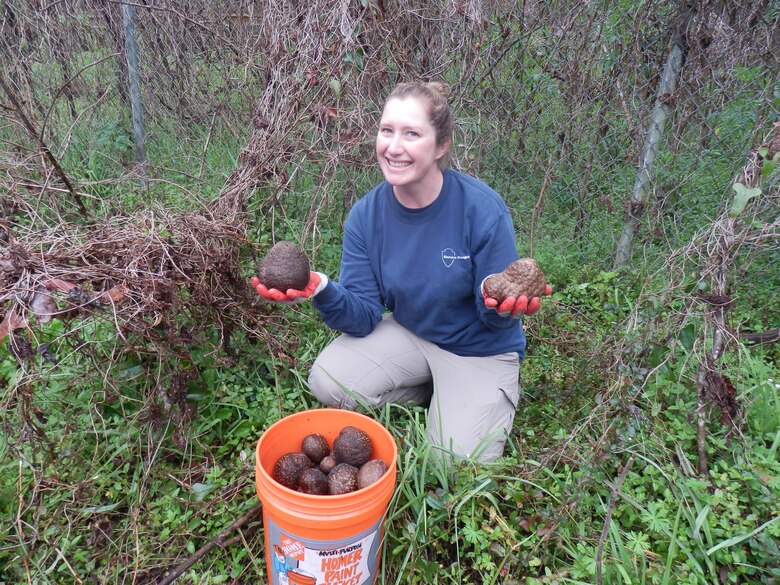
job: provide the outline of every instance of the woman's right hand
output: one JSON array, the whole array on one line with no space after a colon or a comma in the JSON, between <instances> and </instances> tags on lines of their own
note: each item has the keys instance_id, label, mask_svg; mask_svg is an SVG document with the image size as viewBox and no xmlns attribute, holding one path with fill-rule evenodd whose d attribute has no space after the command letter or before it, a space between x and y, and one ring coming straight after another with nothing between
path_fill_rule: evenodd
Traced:
<instances>
[{"instance_id":1,"label":"woman's right hand","mask_svg":"<svg viewBox=\"0 0 780 585\"><path fill-rule=\"evenodd\" d=\"M303 290L290 289L283 291L273 288L267 288L256 276L250 277L250 282L260 296L268 302L283 304L300 303L312 298L327 286L328 278L325 274L317 272L311 271L309 282Z\"/></svg>"}]
</instances>

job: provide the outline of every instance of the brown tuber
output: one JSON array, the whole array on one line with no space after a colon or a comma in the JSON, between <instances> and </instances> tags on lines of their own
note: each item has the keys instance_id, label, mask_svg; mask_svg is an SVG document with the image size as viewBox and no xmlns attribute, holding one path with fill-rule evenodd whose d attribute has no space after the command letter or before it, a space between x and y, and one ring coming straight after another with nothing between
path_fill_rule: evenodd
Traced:
<instances>
[{"instance_id":1,"label":"brown tuber","mask_svg":"<svg viewBox=\"0 0 780 585\"><path fill-rule=\"evenodd\" d=\"M388 468L387 464L382 459L374 459L365 463L359 470L357 476L357 489L361 489L370 485L378 481L387 472Z\"/></svg>"},{"instance_id":2,"label":"brown tuber","mask_svg":"<svg viewBox=\"0 0 780 585\"><path fill-rule=\"evenodd\" d=\"M315 464L319 464L330 452L330 448L327 441L323 435L315 433L305 436L301 445L301 451L311 459Z\"/></svg>"},{"instance_id":3,"label":"brown tuber","mask_svg":"<svg viewBox=\"0 0 780 585\"><path fill-rule=\"evenodd\" d=\"M331 453L323 458L319 465L319 469L327 475L332 469L336 466L337 462L335 458Z\"/></svg>"},{"instance_id":4,"label":"brown tuber","mask_svg":"<svg viewBox=\"0 0 780 585\"><path fill-rule=\"evenodd\" d=\"M336 460L340 463L344 462L358 468L364 464L371 458L372 448L372 444L370 438L366 432L360 429L350 426L345 426L333 442L333 454Z\"/></svg>"},{"instance_id":5,"label":"brown tuber","mask_svg":"<svg viewBox=\"0 0 780 585\"><path fill-rule=\"evenodd\" d=\"M287 241L280 241L272 247L268 253L259 263L257 269L257 275L260 282L269 289L273 288L285 293L288 289L303 290L309 282L310 276L310 268L307 256L297 245Z\"/></svg>"},{"instance_id":6,"label":"brown tuber","mask_svg":"<svg viewBox=\"0 0 780 585\"><path fill-rule=\"evenodd\" d=\"M357 488L357 481L358 469L347 463L339 463L331 470L327 477L328 487L328 493L331 495L339 495L354 492Z\"/></svg>"},{"instance_id":7,"label":"brown tuber","mask_svg":"<svg viewBox=\"0 0 780 585\"><path fill-rule=\"evenodd\" d=\"M299 479L299 488L301 492L313 495L324 495L328 493L328 481L326 475L316 467L304 470Z\"/></svg>"},{"instance_id":8,"label":"brown tuber","mask_svg":"<svg viewBox=\"0 0 780 585\"><path fill-rule=\"evenodd\" d=\"M376 483L388 472L388 466L385 461L371 458L373 446L370 436L364 430L351 426L343 426L334 441L332 451L325 436L318 433L310 433L303 437L300 444L300 451L287 452L278 459L272 470L272 478L283 486L306 494L319 495L337 495L349 493Z\"/></svg>"},{"instance_id":9,"label":"brown tuber","mask_svg":"<svg viewBox=\"0 0 780 585\"><path fill-rule=\"evenodd\" d=\"M523 258L511 263L502 273L492 275L485 279L484 286L484 291L488 297L494 298L500 302L509 297L515 297L526 296L529 300L534 297L540 297L544 294L546 286L546 279L537 262L530 258Z\"/></svg>"},{"instance_id":10,"label":"brown tuber","mask_svg":"<svg viewBox=\"0 0 780 585\"><path fill-rule=\"evenodd\" d=\"M272 476L274 480L284 486L294 490L298 489L299 480L302 473L307 469L314 467L312 462L305 454L298 452L289 452L279 458L272 471Z\"/></svg>"}]
</instances>

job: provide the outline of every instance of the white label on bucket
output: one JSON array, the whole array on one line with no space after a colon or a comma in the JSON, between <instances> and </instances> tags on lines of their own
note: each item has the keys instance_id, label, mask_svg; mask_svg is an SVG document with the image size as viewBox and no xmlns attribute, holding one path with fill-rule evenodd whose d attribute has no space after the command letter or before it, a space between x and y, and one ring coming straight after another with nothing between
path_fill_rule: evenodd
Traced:
<instances>
[{"instance_id":1,"label":"white label on bucket","mask_svg":"<svg viewBox=\"0 0 780 585\"><path fill-rule=\"evenodd\" d=\"M271 585L368 585L375 582L375 572L378 564L379 540L381 521L363 533L346 539L324 542L300 538L280 529L272 519L266 518L267 541L272 548L272 567L269 567Z\"/></svg>"}]
</instances>

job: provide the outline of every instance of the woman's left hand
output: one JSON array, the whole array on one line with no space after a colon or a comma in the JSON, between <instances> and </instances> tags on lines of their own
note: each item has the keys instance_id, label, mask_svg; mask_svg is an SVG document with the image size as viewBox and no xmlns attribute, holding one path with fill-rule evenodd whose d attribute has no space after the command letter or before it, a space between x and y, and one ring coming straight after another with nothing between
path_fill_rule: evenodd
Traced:
<instances>
[{"instance_id":1,"label":"woman's left hand","mask_svg":"<svg viewBox=\"0 0 780 585\"><path fill-rule=\"evenodd\" d=\"M526 315L531 315L540 309L541 303L541 297L535 297L529 298L524 295L517 297L507 297L500 302L496 299L486 295L483 289L483 294L485 306L495 310L501 317L510 317L515 319L519 319ZM543 293L543 297L552 294L552 287L547 284Z\"/></svg>"}]
</instances>

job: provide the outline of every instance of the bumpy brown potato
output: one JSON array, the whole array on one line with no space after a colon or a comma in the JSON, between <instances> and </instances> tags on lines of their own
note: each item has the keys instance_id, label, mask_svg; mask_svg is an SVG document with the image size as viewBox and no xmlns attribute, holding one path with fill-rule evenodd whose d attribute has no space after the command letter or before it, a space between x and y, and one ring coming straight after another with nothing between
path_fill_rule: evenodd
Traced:
<instances>
[{"instance_id":1,"label":"bumpy brown potato","mask_svg":"<svg viewBox=\"0 0 780 585\"><path fill-rule=\"evenodd\" d=\"M313 495L323 495L328 493L328 483L327 476L321 471L315 467L304 470L301 474L299 480L299 488L301 492Z\"/></svg>"},{"instance_id":2,"label":"bumpy brown potato","mask_svg":"<svg viewBox=\"0 0 780 585\"><path fill-rule=\"evenodd\" d=\"M333 453L336 459L340 463L347 463L357 468L361 467L364 464L371 458L372 448L372 443L367 433L360 429L350 426L345 426L333 442Z\"/></svg>"},{"instance_id":3,"label":"bumpy brown potato","mask_svg":"<svg viewBox=\"0 0 780 585\"><path fill-rule=\"evenodd\" d=\"M317 433L311 433L302 439L301 451L311 459L315 464L319 464L330 452L330 448L325 437Z\"/></svg>"},{"instance_id":4,"label":"bumpy brown potato","mask_svg":"<svg viewBox=\"0 0 780 585\"><path fill-rule=\"evenodd\" d=\"M307 256L299 247L289 241L281 241L274 245L265 257L259 263L257 269L257 275L261 283L267 287L285 292L289 289L301 290L305 288L309 281L310 275L310 268Z\"/></svg>"},{"instance_id":5,"label":"bumpy brown potato","mask_svg":"<svg viewBox=\"0 0 780 585\"><path fill-rule=\"evenodd\" d=\"M508 297L518 297L524 295L529 299L535 297L541 297L545 291L546 279L537 262L530 258L522 258L512 263L501 273L489 276L484 283L484 289L486 294L500 302Z\"/></svg>"},{"instance_id":6,"label":"bumpy brown potato","mask_svg":"<svg viewBox=\"0 0 780 585\"><path fill-rule=\"evenodd\" d=\"M335 457L331 453L323 458L319 465L320 470L327 475L337 464Z\"/></svg>"},{"instance_id":7,"label":"bumpy brown potato","mask_svg":"<svg viewBox=\"0 0 780 585\"><path fill-rule=\"evenodd\" d=\"M305 470L314 467L312 462L305 454L298 452L288 452L278 459L272 471L272 476L274 480L284 486L294 490L298 489L298 484L300 476Z\"/></svg>"},{"instance_id":8,"label":"bumpy brown potato","mask_svg":"<svg viewBox=\"0 0 780 585\"><path fill-rule=\"evenodd\" d=\"M376 482L387 472L388 468L387 464L382 459L376 459L367 461L359 470L357 476L357 489L361 489Z\"/></svg>"},{"instance_id":9,"label":"bumpy brown potato","mask_svg":"<svg viewBox=\"0 0 780 585\"><path fill-rule=\"evenodd\" d=\"M358 469L347 463L338 463L327 476L328 488L328 493L332 495L339 495L349 493L357 489L357 481Z\"/></svg>"}]
</instances>

